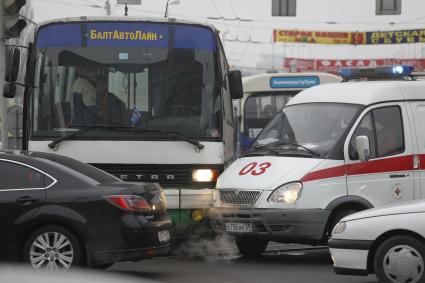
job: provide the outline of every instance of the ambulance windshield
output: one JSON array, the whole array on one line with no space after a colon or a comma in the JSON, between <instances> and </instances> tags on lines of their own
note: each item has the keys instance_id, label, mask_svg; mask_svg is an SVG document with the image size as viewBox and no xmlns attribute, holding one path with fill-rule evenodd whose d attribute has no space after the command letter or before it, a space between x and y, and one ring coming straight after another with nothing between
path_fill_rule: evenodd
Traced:
<instances>
[{"instance_id":1,"label":"ambulance windshield","mask_svg":"<svg viewBox=\"0 0 425 283\"><path fill-rule=\"evenodd\" d=\"M261 133L251 148L251 150L261 149L265 147L271 152L278 153L281 155L295 151L314 157L322 157L334 147L337 142L342 136L360 108L358 105L335 103L310 103L306 104L291 105L285 108L278 114L274 118Z\"/></svg>"}]
</instances>

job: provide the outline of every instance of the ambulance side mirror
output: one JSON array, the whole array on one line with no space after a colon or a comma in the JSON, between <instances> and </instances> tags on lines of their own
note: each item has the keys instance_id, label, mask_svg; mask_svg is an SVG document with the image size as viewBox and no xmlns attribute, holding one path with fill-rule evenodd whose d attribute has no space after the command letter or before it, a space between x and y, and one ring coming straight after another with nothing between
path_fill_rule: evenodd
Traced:
<instances>
[{"instance_id":1,"label":"ambulance side mirror","mask_svg":"<svg viewBox=\"0 0 425 283\"><path fill-rule=\"evenodd\" d=\"M356 144L356 148L360 161L365 162L363 161L368 161L370 158L370 147L369 140L367 136L357 136L355 139Z\"/></svg>"}]
</instances>

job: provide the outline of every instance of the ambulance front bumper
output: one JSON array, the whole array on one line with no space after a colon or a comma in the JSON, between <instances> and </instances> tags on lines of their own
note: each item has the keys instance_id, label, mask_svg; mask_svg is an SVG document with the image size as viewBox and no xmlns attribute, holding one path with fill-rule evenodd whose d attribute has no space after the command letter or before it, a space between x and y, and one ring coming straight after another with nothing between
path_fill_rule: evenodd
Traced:
<instances>
[{"instance_id":1,"label":"ambulance front bumper","mask_svg":"<svg viewBox=\"0 0 425 283\"><path fill-rule=\"evenodd\" d=\"M268 240L284 242L305 243L317 242L323 239L326 226L329 215L329 211L322 209L256 209L210 208L210 215L213 228L217 233L224 232L237 236L244 236L264 238ZM244 226L250 227L244 231L240 231L236 232L228 227Z\"/></svg>"}]
</instances>

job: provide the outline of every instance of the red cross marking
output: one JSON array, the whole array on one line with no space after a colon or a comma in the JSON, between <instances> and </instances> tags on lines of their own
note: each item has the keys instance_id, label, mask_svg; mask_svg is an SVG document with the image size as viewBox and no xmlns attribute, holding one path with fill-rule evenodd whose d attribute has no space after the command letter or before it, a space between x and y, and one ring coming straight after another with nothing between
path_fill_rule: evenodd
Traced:
<instances>
[{"instance_id":1,"label":"red cross marking","mask_svg":"<svg viewBox=\"0 0 425 283\"><path fill-rule=\"evenodd\" d=\"M398 186L395 191L395 192L397 195L398 197L400 195L401 191Z\"/></svg>"}]
</instances>

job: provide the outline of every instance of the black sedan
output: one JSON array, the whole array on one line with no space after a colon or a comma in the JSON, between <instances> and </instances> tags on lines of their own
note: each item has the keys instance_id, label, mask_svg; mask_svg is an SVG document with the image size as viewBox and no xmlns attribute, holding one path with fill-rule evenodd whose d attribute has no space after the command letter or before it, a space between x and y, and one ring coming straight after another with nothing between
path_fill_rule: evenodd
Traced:
<instances>
[{"instance_id":1,"label":"black sedan","mask_svg":"<svg viewBox=\"0 0 425 283\"><path fill-rule=\"evenodd\" d=\"M115 262L141 259L167 253L170 247L171 220L167 214L165 198L160 186L156 184L124 182L117 178L91 166L69 158L57 155L37 152L8 152L0 151L0 259L8 261L24 261L30 263L35 269L66 270L73 266L90 266L107 267Z\"/></svg>"}]
</instances>

